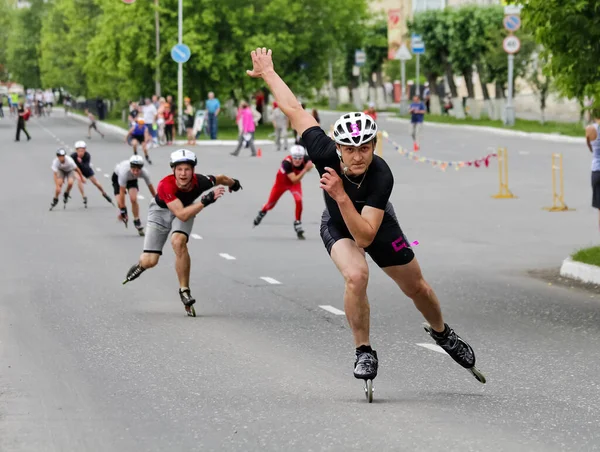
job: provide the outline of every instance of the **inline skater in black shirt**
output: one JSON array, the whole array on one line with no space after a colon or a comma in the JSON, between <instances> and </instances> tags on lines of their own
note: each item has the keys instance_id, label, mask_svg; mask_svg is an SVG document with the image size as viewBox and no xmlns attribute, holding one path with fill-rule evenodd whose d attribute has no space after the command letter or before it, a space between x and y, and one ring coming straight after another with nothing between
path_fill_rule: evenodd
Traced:
<instances>
[{"instance_id":1,"label":"inline skater in black shirt","mask_svg":"<svg viewBox=\"0 0 600 452\"><path fill-rule=\"evenodd\" d=\"M378 374L378 355L371 347L369 336L370 310L367 294L369 272L365 251L414 303L427 321L425 329L437 343L458 363L469 370L480 382L485 383L485 378L475 367L475 354L469 344L458 336L444 321L437 296L423 277L419 264L410 245L399 224L389 199L394 185L393 175L387 163L374 153L377 136L377 125L371 117L361 112L343 114L334 124L334 140L328 137L311 114L303 108L289 88L275 71L270 50L259 48L251 52L253 69L246 72L249 76L263 79L273 94L278 105L301 137L310 158L321 175L320 186L323 190L326 205L321 224L321 237L328 252L345 280L344 306L347 318L353 333L356 347L354 377L365 380L366 397L372 402L372 381Z\"/></svg>"}]
</instances>

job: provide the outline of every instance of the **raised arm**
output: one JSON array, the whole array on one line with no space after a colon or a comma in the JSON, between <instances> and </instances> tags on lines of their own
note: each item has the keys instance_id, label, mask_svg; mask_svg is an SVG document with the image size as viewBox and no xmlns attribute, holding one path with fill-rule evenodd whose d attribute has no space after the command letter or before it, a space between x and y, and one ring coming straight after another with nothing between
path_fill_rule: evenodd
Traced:
<instances>
[{"instance_id":1,"label":"raised arm","mask_svg":"<svg viewBox=\"0 0 600 452\"><path fill-rule=\"evenodd\" d=\"M594 127L592 125L588 125L586 128L586 141L590 152L593 153L593 149L591 143L591 142L595 140L597 138L593 135L596 135L596 131Z\"/></svg>"},{"instance_id":2,"label":"raised arm","mask_svg":"<svg viewBox=\"0 0 600 452\"><path fill-rule=\"evenodd\" d=\"M303 109L300 103L290 89L277 73L275 72L272 59L272 51L263 47L251 52L253 66L253 70L247 70L248 75L255 78L261 78L266 82L278 105L281 110L289 119L293 128L301 135L309 128L315 126L320 126L313 116L307 111Z\"/></svg>"}]
</instances>

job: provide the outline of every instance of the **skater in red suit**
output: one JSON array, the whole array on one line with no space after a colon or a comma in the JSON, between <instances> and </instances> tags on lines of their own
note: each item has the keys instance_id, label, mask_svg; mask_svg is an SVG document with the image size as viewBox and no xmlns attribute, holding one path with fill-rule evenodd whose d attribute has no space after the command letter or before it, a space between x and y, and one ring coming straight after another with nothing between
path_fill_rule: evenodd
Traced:
<instances>
[{"instance_id":1,"label":"skater in red suit","mask_svg":"<svg viewBox=\"0 0 600 452\"><path fill-rule=\"evenodd\" d=\"M304 232L302 228L301 220L302 208L302 189L301 180L308 171L313 168L313 164L307 155L305 148L299 145L293 145L290 150L290 154L283 159L281 166L278 172L267 203L263 206L254 220L254 226L258 226L268 211L274 208L280 197L289 189L294 198L296 204L294 228L299 239L304 239Z\"/></svg>"}]
</instances>

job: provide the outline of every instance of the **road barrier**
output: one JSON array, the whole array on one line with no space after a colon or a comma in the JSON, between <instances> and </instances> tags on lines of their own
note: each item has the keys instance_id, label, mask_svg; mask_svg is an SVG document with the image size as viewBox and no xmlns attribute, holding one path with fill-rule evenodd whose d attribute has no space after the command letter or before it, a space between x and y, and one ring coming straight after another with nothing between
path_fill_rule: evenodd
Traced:
<instances>
[{"instance_id":1,"label":"road barrier","mask_svg":"<svg viewBox=\"0 0 600 452\"><path fill-rule=\"evenodd\" d=\"M563 166L562 158L562 154L556 153L552 153L552 179L553 201L553 206L542 208L551 212L564 211L572 211L576 209L569 209L564 200ZM557 174L558 172L559 186L559 192L557 192Z\"/></svg>"},{"instance_id":2,"label":"road barrier","mask_svg":"<svg viewBox=\"0 0 600 452\"><path fill-rule=\"evenodd\" d=\"M492 195L493 198L499 199L503 199L518 198L508 189L508 154L506 148L499 148L497 152L499 175L499 191L496 195Z\"/></svg>"}]
</instances>

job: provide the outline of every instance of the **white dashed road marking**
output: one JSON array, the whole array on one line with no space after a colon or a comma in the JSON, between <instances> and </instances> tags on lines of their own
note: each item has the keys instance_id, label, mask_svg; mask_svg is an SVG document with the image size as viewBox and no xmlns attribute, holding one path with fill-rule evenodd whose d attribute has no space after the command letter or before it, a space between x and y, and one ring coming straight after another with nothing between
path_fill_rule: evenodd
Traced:
<instances>
[{"instance_id":1,"label":"white dashed road marking","mask_svg":"<svg viewBox=\"0 0 600 452\"><path fill-rule=\"evenodd\" d=\"M268 277L260 277L260 279L262 279L267 282L271 284L280 284L282 283L272 278Z\"/></svg>"},{"instance_id":2,"label":"white dashed road marking","mask_svg":"<svg viewBox=\"0 0 600 452\"><path fill-rule=\"evenodd\" d=\"M105 172L104 177L109 178L109 174L106 174Z\"/></svg>"},{"instance_id":3,"label":"white dashed road marking","mask_svg":"<svg viewBox=\"0 0 600 452\"><path fill-rule=\"evenodd\" d=\"M439 346L434 344L428 343L417 343L416 345L426 348L430 350L445 354L447 353Z\"/></svg>"},{"instance_id":4,"label":"white dashed road marking","mask_svg":"<svg viewBox=\"0 0 600 452\"><path fill-rule=\"evenodd\" d=\"M345 315L345 312L334 307L329 305L320 305L319 307L333 314L338 315Z\"/></svg>"},{"instance_id":5,"label":"white dashed road marking","mask_svg":"<svg viewBox=\"0 0 600 452\"><path fill-rule=\"evenodd\" d=\"M230 255L226 253L219 253L220 256L228 260L233 260L237 259L235 257Z\"/></svg>"},{"instance_id":6,"label":"white dashed road marking","mask_svg":"<svg viewBox=\"0 0 600 452\"><path fill-rule=\"evenodd\" d=\"M144 200L145 199L143 195L139 195L138 193L138 199Z\"/></svg>"},{"instance_id":7,"label":"white dashed road marking","mask_svg":"<svg viewBox=\"0 0 600 452\"><path fill-rule=\"evenodd\" d=\"M101 168L97 167L96 166L96 170L99 172L102 171Z\"/></svg>"},{"instance_id":8,"label":"white dashed road marking","mask_svg":"<svg viewBox=\"0 0 600 452\"><path fill-rule=\"evenodd\" d=\"M203 238L200 235L196 234L191 234L191 237L195 239L201 240Z\"/></svg>"}]
</instances>

